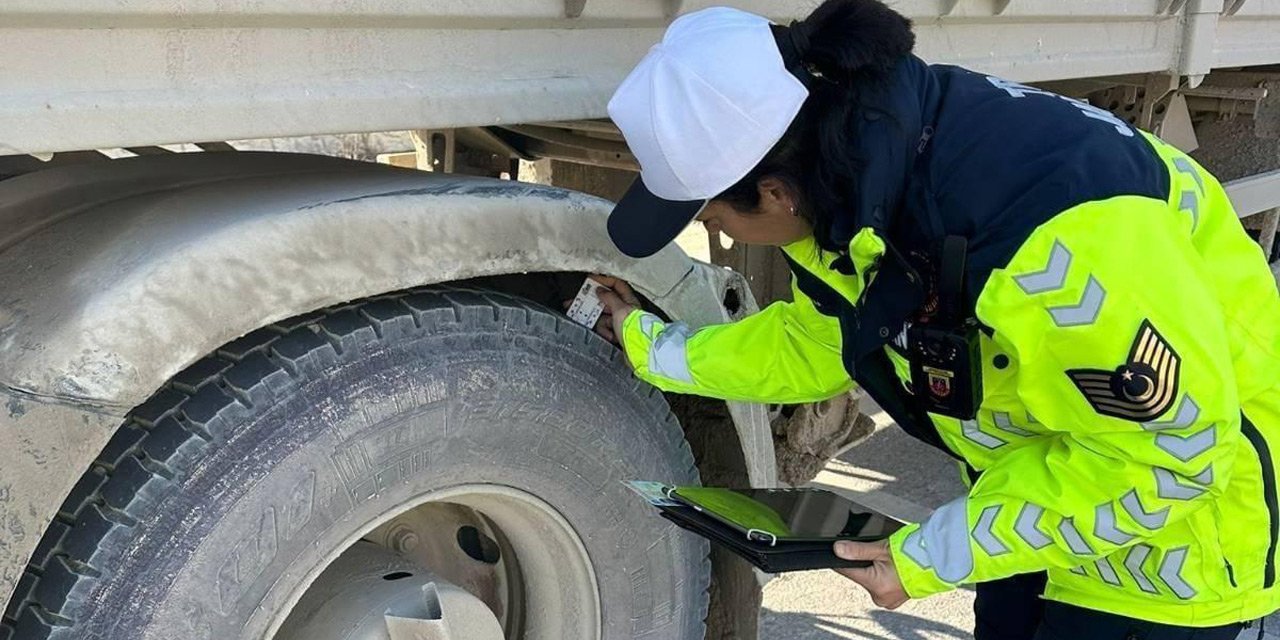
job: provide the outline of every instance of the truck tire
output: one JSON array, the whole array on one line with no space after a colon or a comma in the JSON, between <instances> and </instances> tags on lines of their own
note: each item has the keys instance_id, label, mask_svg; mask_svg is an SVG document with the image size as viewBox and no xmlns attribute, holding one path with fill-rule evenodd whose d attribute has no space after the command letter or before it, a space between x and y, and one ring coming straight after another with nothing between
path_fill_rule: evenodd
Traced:
<instances>
[{"instance_id":1,"label":"truck tire","mask_svg":"<svg viewBox=\"0 0 1280 640\"><path fill-rule=\"evenodd\" d=\"M706 543L671 527L621 483L632 478L697 483L693 456L661 393L631 377L616 348L558 314L523 300L489 291L431 288L363 301L278 323L238 339L183 371L131 414L65 502L40 544L5 614L0 639L268 638L328 562L404 508L467 487L521 496L549 507L579 540L598 599L594 638L702 639L710 571ZM501 612L506 638L543 638L549 633L516 618L542 612L566 620L591 615L592 602L560 602L561 611L543 611L550 605L533 601ZM510 552L513 544L472 532L457 531L453 551L467 539ZM474 560L516 566L523 558L481 558L475 549L464 549ZM499 531L494 537L544 535L533 531ZM538 593L509 593L535 599L546 593L545 582ZM498 517L482 512L477 522L493 524Z\"/></svg>"}]
</instances>

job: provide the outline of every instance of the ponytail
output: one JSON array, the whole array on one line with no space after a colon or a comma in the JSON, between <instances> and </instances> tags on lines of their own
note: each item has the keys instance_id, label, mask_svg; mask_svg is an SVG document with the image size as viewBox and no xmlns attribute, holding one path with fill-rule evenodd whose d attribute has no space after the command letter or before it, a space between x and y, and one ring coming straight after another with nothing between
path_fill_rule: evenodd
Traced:
<instances>
[{"instance_id":1,"label":"ponytail","mask_svg":"<svg viewBox=\"0 0 1280 640\"><path fill-rule=\"evenodd\" d=\"M758 180L773 176L788 185L799 200L797 209L814 227L819 245L828 250L842 250L829 236L834 216L857 207L858 177L865 161L857 156L857 121L867 109L867 98L884 88L895 66L912 52L915 40L910 21L878 0L826 0L805 19L774 30L785 65L806 84L811 93L785 134L758 165L742 179L716 198L743 212L754 211L759 205Z\"/></svg>"},{"instance_id":2,"label":"ponytail","mask_svg":"<svg viewBox=\"0 0 1280 640\"><path fill-rule=\"evenodd\" d=\"M790 28L800 33L794 40L807 44L807 48L797 52L802 62L826 79L852 89L867 81L883 81L900 59L910 54L915 42L910 21L878 0L827 0L803 20L792 24Z\"/></svg>"}]
</instances>

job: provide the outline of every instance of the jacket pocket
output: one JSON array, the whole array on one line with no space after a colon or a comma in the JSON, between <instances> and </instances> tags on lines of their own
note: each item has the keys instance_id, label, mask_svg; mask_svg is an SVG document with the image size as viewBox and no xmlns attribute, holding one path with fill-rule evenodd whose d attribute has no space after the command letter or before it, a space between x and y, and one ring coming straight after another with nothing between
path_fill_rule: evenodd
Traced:
<instances>
[{"instance_id":1,"label":"jacket pocket","mask_svg":"<svg viewBox=\"0 0 1280 640\"><path fill-rule=\"evenodd\" d=\"M1263 589L1275 586L1276 578L1275 557L1280 536L1280 508L1278 504L1275 467L1270 446L1266 438L1247 416L1242 414L1241 431L1256 453L1260 465L1264 503L1268 514L1268 542L1263 575Z\"/></svg>"}]
</instances>

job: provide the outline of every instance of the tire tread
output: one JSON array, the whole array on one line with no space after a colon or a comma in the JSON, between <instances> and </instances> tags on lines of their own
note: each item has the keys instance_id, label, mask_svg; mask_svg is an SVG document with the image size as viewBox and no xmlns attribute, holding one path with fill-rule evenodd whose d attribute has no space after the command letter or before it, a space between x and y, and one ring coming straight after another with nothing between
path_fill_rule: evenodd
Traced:
<instances>
[{"instance_id":1,"label":"tire tread","mask_svg":"<svg viewBox=\"0 0 1280 640\"><path fill-rule=\"evenodd\" d=\"M208 446L225 440L236 415L249 411L254 404L268 402L294 386L306 373L315 373L340 360L343 353L413 331L456 324L478 329L506 326L516 329L542 325L576 343L597 344L589 352L609 362L617 361L619 351L564 316L509 294L465 288L431 286L343 305L283 320L238 338L181 371L130 414L61 505L56 520L44 534L0 620L0 640L41 640L53 637L75 637L74 625L84 600L101 576L96 566L127 544L133 527L159 499L175 489L176 482ZM662 433L694 478L697 472L692 453L659 391L637 380L634 389L637 395L656 401L648 403L656 418L669 425ZM704 556L700 579L709 583L709 558ZM703 597L699 620L705 619L707 602Z\"/></svg>"}]
</instances>

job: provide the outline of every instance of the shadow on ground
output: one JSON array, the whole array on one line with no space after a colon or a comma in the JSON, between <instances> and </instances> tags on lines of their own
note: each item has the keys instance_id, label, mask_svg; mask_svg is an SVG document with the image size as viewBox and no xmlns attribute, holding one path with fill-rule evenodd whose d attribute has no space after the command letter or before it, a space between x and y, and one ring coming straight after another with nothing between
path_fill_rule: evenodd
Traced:
<instances>
[{"instance_id":1,"label":"shadow on ground","mask_svg":"<svg viewBox=\"0 0 1280 640\"><path fill-rule=\"evenodd\" d=\"M839 461L846 465L829 465L826 470L858 480L883 482L885 490L931 509L936 508L965 492L957 463L949 456L912 438L896 427L878 430L857 446L839 456Z\"/></svg>"},{"instance_id":2,"label":"shadow on ground","mask_svg":"<svg viewBox=\"0 0 1280 640\"><path fill-rule=\"evenodd\" d=\"M926 619L915 615L885 610L872 610L858 616L821 616L799 612L775 612L766 610L762 619L759 636L761 640L772 640L785 638L789 640L918 640L969 639L973 637L970 632L945 623Z\"/></svg>"}]
</instances>

